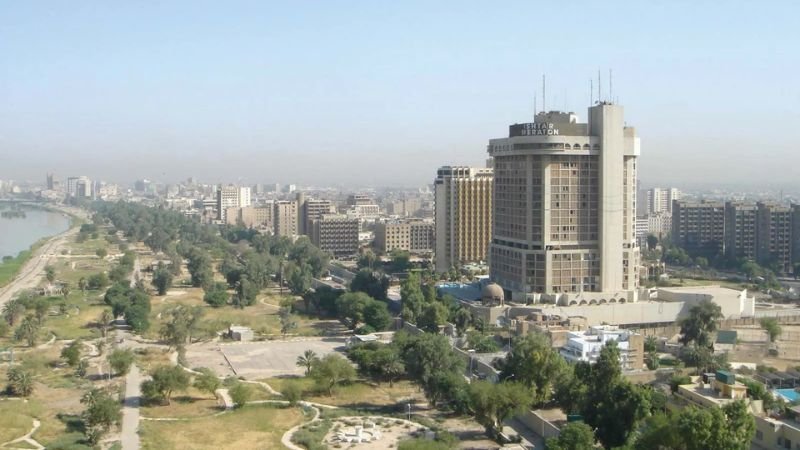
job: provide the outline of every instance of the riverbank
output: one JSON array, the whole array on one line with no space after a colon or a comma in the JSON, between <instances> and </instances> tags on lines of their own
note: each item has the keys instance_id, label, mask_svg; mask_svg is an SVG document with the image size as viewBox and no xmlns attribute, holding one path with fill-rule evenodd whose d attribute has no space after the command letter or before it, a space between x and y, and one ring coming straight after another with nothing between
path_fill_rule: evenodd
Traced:
<instances>
[{"instance_id":1,"label":"riverbank","mask_svg":"<svg viewBox=\"0 0 800 450\"><path fill-rule=\"evenodd\" d=\"M50 260L52 256L58 252L66 241L67 237L76 234L80 225L86 222L85 212L71 208L64 208L53 205L37 205L37 207L58 213L64 214L70 218L70 224L67 230L55 235L41 238L33 244L28 250L24 250L15 257L0 264L0 306L4 303L9 295L26 287L44 267ZM17 281L19 286L13 286ZM79 216L83 213L84 217Z\"/></svg>"}]
</instances>

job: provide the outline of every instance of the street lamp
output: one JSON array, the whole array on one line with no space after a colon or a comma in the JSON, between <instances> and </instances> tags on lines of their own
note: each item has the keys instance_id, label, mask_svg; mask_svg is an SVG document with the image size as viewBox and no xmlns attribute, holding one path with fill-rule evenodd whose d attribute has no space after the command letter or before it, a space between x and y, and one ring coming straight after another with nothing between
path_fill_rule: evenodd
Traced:
<instances>
[{"instance_id":1,"label":"street lamp","mask_svg":"<svg viewBox=\"0 0 800 450\"><path fill-rule=\"evenodd\" d=\"M472 379L473 373L473 365L475 350L473 349L469 349L468 352L470 355L469 374L470 379Z\"/></svg>"}]
</instances>

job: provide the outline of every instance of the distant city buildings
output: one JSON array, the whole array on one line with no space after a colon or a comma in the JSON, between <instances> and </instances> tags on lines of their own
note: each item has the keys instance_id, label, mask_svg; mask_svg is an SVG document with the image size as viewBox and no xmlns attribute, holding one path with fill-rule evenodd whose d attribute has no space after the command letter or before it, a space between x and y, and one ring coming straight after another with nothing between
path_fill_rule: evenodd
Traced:
<instances>
[{"instance_id":1,"label":"distant city buildings","mask_svg":"<svg viewBox=\"0 0 800 450\"><path fill-rule=\"evenodd\" d=\"M492 168L479 168L459 166L445 166L438 169L434 184L435 206L435 268L437 272L444 272L455 266L478 261L486 261L488 254L488 248L492 233L493 172Z\"/></svg>"},{"instance_id":2,"label":"distant city buildings","mask_svg":"<svg viewBox=\"0 0 800 450\"><path fill-rule=\"evenodd\" d=\"M231 208L244 208L251 205L251 194L250 187L246 187L231 185L227 185L218 187L216 194L216 199L217 219L223 222L227 222L227 211Z\"/></svg>"},{"instance_id":3,"label":"distant city buildings","mask_svg":"<svg viewBox=\"0 0 800 450\"><path fill-rule=\"evenodd\" d=\"M674 244L685 249L691 254L713 257L723 252L724 245L725 223L725 204L717 201L691 201L675 200L673 204L671 240Z\"/></svg>"},{"instance_id":4,"label":"distant city buildings","mask_svg":"<svg viewBox=\"0 0 800 450\"><path fill-rule=\"evenodd\" d=\"M273 231L276 236L284 236L292 238L299 234L298 223L298 205L297 201L291 201L283 200L274 203L274 209L273 222L274 220Z\"/></svg>"},{"instance_id":5,"label":"distant city buildings","mask_svg":"<svg viewBox=\"0 0 800 450\"><path fill-rule=\"evenodd\" d=\"M93 195L93 185L91 180L86 176L79 176L77 177L68 177L66 183L66 189L68 197L79 198L91 198Z\"/></svg>"},{"instance_id":6,"label":"distant city buildings","mask_svg":"<svg viewBox=\"0 0 800 450\"><path fill-rule=\"evenodd\" d=\"M647 191L646 196L646 205L648 214L656 214L663 213L672 214L672 209L673 201L681 199L681 192L676 188L652 188Z\"/></svg>"},{"instance_id":7,"label":"distant city buildings","mask_svg":"<svg viewBox=\"0 0 800 450\"><path fill-rule=\"evenodd\" d=\"M491 278L509 292L513 300L564 304L584 302L637 301L639 285L639 248L636 241L636 216L635 212L637 177L636 161L640 151L639 139L634 128L626 126L622 107L604 102L589 108L587 123L580 123L576 114L552 111L537 113L533 123L511 124L508 137L490 140L488 150L494 161L494 196L490 267Z\"/></svg>"}]
</instances>

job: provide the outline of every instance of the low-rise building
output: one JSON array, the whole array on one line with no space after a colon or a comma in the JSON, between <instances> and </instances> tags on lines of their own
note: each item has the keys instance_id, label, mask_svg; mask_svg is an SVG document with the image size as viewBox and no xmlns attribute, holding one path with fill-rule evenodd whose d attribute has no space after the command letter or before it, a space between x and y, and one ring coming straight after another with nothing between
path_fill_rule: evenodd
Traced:
<instances>
[{"instance_id":1,"label":"low-rise building","mask_svg":"<svg viewBox=\"0 0 800 450\"><path fill-rule=\"evenodd\" d=\"M567 336L566 344L561 348L560 353L566 360L573 363L581 361L592 364L596 362L600 354L601 349L610 341L615 341L620 351L620 363L623 370L633 370L642 369L644 363L643 336L632 331L609 325L591 326L588 331L570 331Z\"/></svg>"},{"instance_id":2,"label":"low-rise building","mask_svg":"<svg viewBox=\"0 0 800 450\"><path fill-rule=\"evenodd\" d=\"M396 249L408 251L412 253L425 254L433 252L435 226L432 221L412 220L406 220L404 221L385 222L376 224L375 233L375 246L379 252L387 254Z\"/></svg>"}]
</instances>

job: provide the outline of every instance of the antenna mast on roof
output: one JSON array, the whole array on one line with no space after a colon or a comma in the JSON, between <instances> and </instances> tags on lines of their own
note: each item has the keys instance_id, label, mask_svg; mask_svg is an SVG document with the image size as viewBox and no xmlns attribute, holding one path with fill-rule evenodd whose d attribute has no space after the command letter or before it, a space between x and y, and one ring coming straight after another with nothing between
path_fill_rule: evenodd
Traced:
<instances>
[{"instance_id":1,"label":"antenna mast on roof","mask_svg":"<svg viewBox=\"0 0 800 450\"><path fill-rule=\"evenodd\" d=\"M536 93L534 93L534 121L537 114L538 114L537 101Z\"/></svg>"},{"instance_id":2,"label":"antenna mast on roof","mask_svg":"<svg viewBox=\"0 0 800 450\"><path fill-rule=\"evenodd\" d=\"M542 74L542 82L543 102L543 112L546 113L546 75Z\"/></svg>"},{"instance_id":3,"label":"antenna mast on roof","mask_svg":"<svg viewBox=\"0 0 800 450\"><path fill-rule=\"evenodd\" d=\"M593 89L593 81L590 77L590 106L594 104Z\"/></svg>"},{"instance_id":4,"label":"antenna mast on roof","mask_svg":"<svg viewBox=\"0 0 800 450\"><path fill-rule=\"evenodd\" d=\"M613 74L612 69L609 69L609 93L610 101L614 102L613 91Z\"/></svg>"},{"instance_id":5,"label":"antenna mast on roof","mask_svg":"<svg viewBox=\"0 0 800 450\"><path fill-rule=\"evenodd\" d=\"M600 70L598 70L598 103L602 103L602 90L601 75Z\"/></svg>"}]
</instances>

